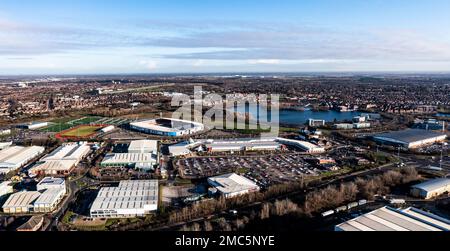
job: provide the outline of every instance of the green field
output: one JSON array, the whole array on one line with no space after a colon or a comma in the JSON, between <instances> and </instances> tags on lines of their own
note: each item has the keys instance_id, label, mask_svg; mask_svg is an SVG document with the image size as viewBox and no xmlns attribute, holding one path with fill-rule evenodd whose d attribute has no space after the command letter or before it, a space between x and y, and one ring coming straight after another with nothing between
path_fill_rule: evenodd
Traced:
<instances>
[{"instance_id":1,"label":"green field","mask_svg":"<svg viewBox=\"0 0 450 251\"><path fill-rule=\"evenodd\" d=\"M76 126L85 124L96 123L101 119L103 119L101 117L89 116L88 117L76 118L63 118L57 119L50 121L51 125L45 128L41 129L41 131L48 132L59 132L70 129L71 128Z\"/></svg>"},{"instance_id":2,"label":"green field","mask_svg":"<svg viewBox=\"0 0 450 251\"><path fill-rule=\"evenodd\" d=\"M85 126L80 126L71 130L69 130L61 134L62 137L87 137L97 133L95 132L103 127L97 126L91 126L87 125Z\"/></svg>"}]
</instances>

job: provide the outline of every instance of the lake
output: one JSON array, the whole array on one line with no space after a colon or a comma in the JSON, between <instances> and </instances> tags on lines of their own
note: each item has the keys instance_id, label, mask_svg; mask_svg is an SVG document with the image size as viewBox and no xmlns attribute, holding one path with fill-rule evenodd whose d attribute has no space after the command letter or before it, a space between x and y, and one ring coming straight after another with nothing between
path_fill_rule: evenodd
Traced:
<instances>
[{"instance_id":1,"label":"lake","mask_svg":"<svg viewBox=\"0 0 450 251\"><path fill-rule=\"evenodd\" d=\"M279 113L279 118L280 124L298 125L302 125L306 123L311 118L315 119L324 120L327 122L340 121L353 120L351 119L362 114L361 112L340 112L332 110L326 111L315 111L307 109L303 111L287 109L281 109ZM248 106L245 110L242 108L235 109L236 111L241 112L249 112L253 118L257 118L259 113L256 108L251 109L250 110ZM269 120L271 119L271 113L268 114Z\"/></svg>"},{"instance_id":2,"label":"lake","mask_svg":"<svg viewBox=\"0 0 450 251\"><path fill-rule=\"evenodd\" d=\"M445 117L450 117L450 114L446 113L439 113L437 114L436 115L436 116Z\"/></svg>"}]
</instances>

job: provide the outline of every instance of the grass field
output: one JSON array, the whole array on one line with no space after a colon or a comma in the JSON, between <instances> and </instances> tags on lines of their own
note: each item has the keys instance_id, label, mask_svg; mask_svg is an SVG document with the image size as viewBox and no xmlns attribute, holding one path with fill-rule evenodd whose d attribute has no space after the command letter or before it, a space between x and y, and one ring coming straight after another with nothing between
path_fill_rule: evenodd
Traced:
<instances>
[{"instance_id":1,"label":"grass field","mask_svg":"<svg viewBox=\"0 0 450 251\"><path fill-rule=\"evenodd\" d=\"M52 132L56 133L63 132L71 128L82 125L88 125L92 123L99 124L112 125L119 126L126 123L130 122L130 119L118 118L99 117L95 116L85 116L87 117L75 118L71 117L65 118L61 118L50 121L51 125L45 128L41 129L41 131L46 132Z\"/></svg>"},{"instance_id":2,"label":"grass field","mask_svg":"<svg viewBox=\"0 0 450 251\"><path fill-rule=\"evenodd\" d=\"M77 127L65 131L60 134L61 137L78 137L82 138L91 136L96 133L96 131L102 128L101 126L82 125L82 126Z\"/></svg>"}]
</instances>

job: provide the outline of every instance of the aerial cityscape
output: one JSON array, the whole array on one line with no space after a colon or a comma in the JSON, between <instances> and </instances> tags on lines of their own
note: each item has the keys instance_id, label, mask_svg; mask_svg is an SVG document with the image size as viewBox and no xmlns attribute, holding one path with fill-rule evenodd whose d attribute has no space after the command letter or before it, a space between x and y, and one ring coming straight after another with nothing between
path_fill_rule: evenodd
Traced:
<instances>
[{"instance_id":1,"label":"aerial cityscape","mask_svg":"<svg viewBox=\"0 0 450 251\"><path fill-rule=\"evenodd\" d=\"M450 231L450 37L435 27L450 25L448 1L349 1L338 7L334 1L232 1L194 1L84 1L24 1L20 3L7 0L0 9L0 168L0 232L98 232L115 231L271 233L374 231ZM235 239L226 245L272 245L272 237L255 236ZM213 245L206 239L186 240L184 234L178 246ZM330 13L334 9L356 15L344 18L340 13Z\"/></svg>"}]
</instances>

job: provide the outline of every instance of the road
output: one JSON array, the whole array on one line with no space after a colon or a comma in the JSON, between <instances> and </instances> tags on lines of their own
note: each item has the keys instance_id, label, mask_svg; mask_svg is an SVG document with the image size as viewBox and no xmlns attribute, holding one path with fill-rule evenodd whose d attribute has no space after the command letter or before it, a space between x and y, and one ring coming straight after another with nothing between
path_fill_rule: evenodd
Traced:
<instances>
[{"instance_id":1,"label":"road","mask_svg":"<svg viewBox=\"0 0 450 251\"><path fill-rule=\"evenodd\" d=\"M71 202L75 200L77 194L81 189L77 183L78 181L88 185L85 187L95 186L101 184L96 181L91 179L86 176L89 170L85 170L87 171L81 176L67 182L67 195L64 199L60 204L55 212L50 215L50 219L49 223L42 228L46 231L52 231L52 229L57 227L58 222L65 214Z\"/></svg>"}]
</instances>

